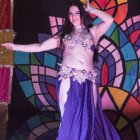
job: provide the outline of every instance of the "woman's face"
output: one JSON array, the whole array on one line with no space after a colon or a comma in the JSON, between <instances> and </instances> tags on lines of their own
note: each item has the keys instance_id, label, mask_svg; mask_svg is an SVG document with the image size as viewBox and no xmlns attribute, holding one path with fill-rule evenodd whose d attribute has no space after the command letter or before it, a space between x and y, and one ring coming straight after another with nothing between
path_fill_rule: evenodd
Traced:
<instances>
[{"instance_id":1,"label":"woman's face","mask_svg":"<svg viewBox=\"0 0 140 140\"><path fill-rule=\"evenodd\" d=\"M81 22L80 12L77 6L71 6L69 9L69 19L71 23L72 23L74 27L78 27L82 25Z\"/></svg>"}]
</instances>

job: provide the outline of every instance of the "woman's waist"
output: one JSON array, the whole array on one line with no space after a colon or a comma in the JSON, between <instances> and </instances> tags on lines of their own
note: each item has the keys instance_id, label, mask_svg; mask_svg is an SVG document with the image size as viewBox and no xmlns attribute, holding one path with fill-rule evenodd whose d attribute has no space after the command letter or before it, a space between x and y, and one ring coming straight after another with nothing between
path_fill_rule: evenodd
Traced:
<instances>
[{"instance_id":1,"label":"woman's waist","mask_svg":"<svg viewBox=\"0 0 140 140\"><path fill-rule=\"evenodd\" d=\"M91 54L92 53L87 53L86 49L85 51L78 50L77 48L77 51L69 52L65 51L65 53L63 55L63 59L62 63L65 64L74 66L78 66L78 68L87 67L88 69L91 68L92 70L93 66L93 53Z\"/></svg>"},{"instance_id":2,"label":"woman's waist","mask_svg":"<svg viewBox=\"0 0 140 140\"><path fill-rule=\"evenodd\" d=\"M94 66L93 61L89 60L84 60L76 59L70 58L72 59L63 59L62 63L63 65L67 65L69 67L76 68L80 70L92 71L94 68Z\"/></svg>"}]
</instances>

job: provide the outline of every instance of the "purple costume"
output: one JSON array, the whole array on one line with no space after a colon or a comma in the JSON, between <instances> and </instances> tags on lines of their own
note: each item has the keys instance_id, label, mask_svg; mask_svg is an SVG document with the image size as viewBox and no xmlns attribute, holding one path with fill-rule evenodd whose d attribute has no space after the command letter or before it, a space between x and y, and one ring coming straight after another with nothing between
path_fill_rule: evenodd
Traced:
<instances>
[{"instance_id":1,"label":"purple costume","mask_svg":"<svg viewBox=\"0 0 140 140\"><path fill-rule=\"evenodd\" d=\"M68 92L67 93L67 100L64 107L64 113L61 119L61 125L59 129L57 140L120 140L120 139L115 129L108 119L107 119L102 110L101 103L101 101L98 89L96 85L96 73L93 71L80 70L75 68L72 68L66 65L61 64L63 65L60 65L60 71L58 72L57 83L57 93L59 97L59 91L62 80L68 78L70 79L70 87ZM97 102L95 107L94 101L93 84L94 86L96 91L97 97ZM94 47L90 47L94 49L96 48ZM64 86L66 85L61 85Z\"/></svg>"}]
</instances>

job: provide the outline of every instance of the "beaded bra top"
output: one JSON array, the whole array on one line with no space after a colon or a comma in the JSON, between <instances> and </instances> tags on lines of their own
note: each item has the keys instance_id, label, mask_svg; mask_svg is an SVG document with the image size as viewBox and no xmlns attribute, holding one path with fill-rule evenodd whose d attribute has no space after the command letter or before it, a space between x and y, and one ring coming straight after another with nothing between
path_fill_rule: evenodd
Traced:
<instances>
[{"instance_id":1,"label":"beaded bra top","mask_svg":"<svg viewBox=\"0 0 140 140\"><path fill-rule=\"evenodd\" d=\"M66 48L68 47L72 49L73 48L77 46L81 47L85 47L92 50L93 51L95 51L96 47L95 45L93 36L90 31L89 31L85 28L80 28L73 30L70 34L66 34L63 39L63 44L65 49Z\"/></svg>"}]
</instances>

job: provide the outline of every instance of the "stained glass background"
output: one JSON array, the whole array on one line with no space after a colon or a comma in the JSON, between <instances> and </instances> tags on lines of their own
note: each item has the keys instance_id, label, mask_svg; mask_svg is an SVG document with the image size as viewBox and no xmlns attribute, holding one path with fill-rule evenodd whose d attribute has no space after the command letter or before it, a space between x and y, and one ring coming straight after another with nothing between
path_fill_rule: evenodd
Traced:
<instances>
[{"instance_id":1,"label":"stained glass background","mask_svg":"<svg viewBox=\"0 0 140 140\"><path fill-rule=\"evenodd\" d=\"M140 82L139 78L140 72L140 60L139 62L140 54L140 12L139 8L140 4L138 0L130 1L132 0L91 0L90 3L97 8L104 10L114 17L114 22L108 31L100 40L98 45L100 46L99 55L99 63L95 66L98 74L98 81L100 93L102 100L103 110L115 127L122 139L123 140L140 140ZM61 63L62 55L58 48L50 51L38 53L28 53L14 52L14 65L15 63L14 73L12 95L12 101L9 107L8 138L11 140L22 140L27 139L36 140L55 140L59 126L60 116L57 104L57 96L55 90L55 79L58 68L57 63ZM49 38L53 34L59 30L64 21L65 6L71 1L58 0L51 1L39 0L41 1L34 0L26 1L28 0L21 1L15 0L14 27L14 29L17 33L14 42L24 44L39 42ZM97 24L101 21L97 17L93 16L93 24Z\"/></svg>"}]
</instances>

